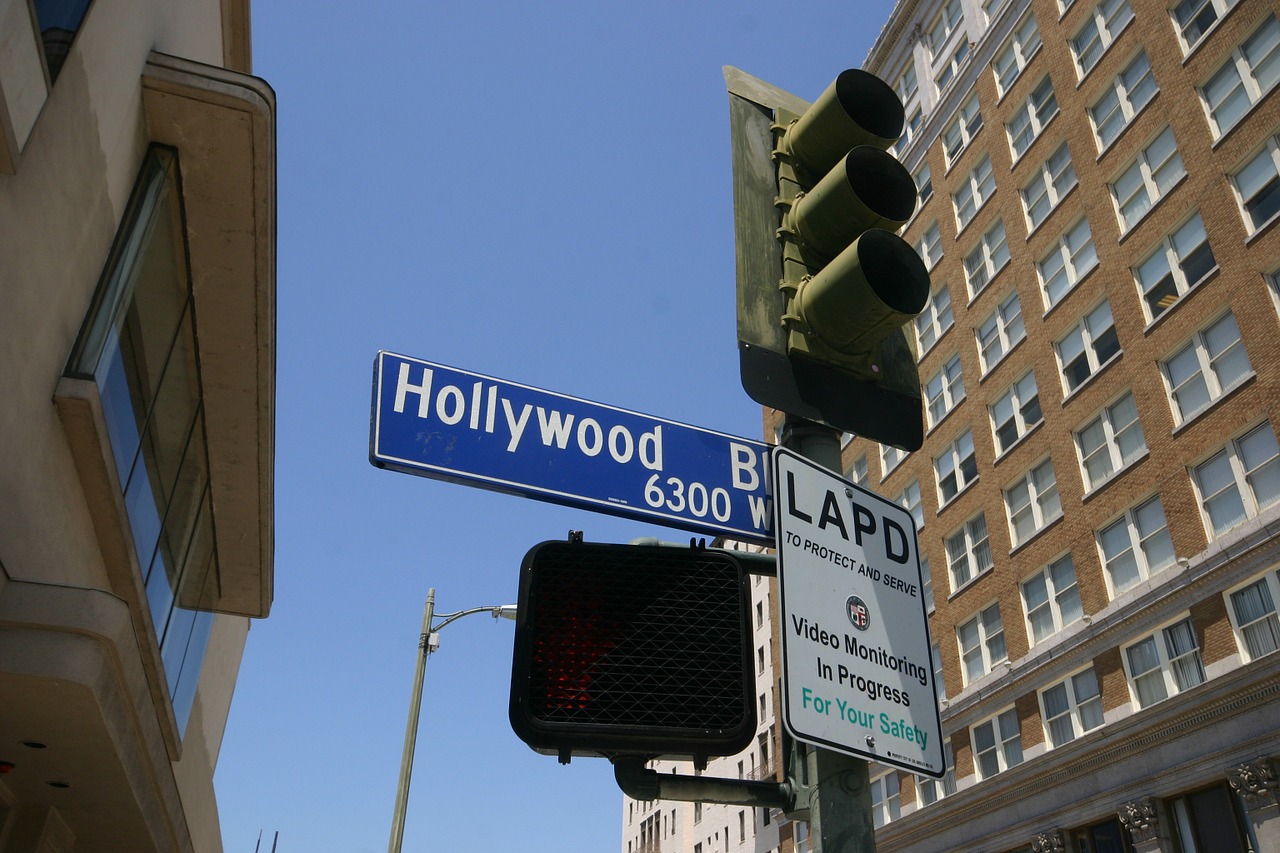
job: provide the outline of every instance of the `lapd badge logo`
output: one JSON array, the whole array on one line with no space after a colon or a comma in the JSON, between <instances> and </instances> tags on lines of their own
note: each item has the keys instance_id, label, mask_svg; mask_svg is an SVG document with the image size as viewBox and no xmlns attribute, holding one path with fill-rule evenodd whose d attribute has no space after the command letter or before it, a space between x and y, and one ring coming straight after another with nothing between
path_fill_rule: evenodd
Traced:
<instances>
[{"instance_id":1,"label":"lapd badge logo","mask_svg":"<svg viewBox=\"0 0 1280 853\"><path fill-rule=\"evenodd\" d=\"M858 595L851 595L846 602L846 608L848 619L857 630L864 631L869 628L871 620L870 608Z\"/></svg>"}]
</instances>

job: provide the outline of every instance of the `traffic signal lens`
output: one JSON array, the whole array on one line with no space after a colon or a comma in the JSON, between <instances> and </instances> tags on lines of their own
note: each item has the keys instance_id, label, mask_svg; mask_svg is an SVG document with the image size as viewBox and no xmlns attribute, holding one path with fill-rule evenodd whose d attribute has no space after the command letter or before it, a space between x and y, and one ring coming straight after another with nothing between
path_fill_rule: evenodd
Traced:
<instances>
[{"instance_id":1,"label":"traffic signal lens","mask_svg":"<svg viewBox=\"0 0 1280 853\"><path fill-rule=\"evenodd\" d=\"M816 179L830 171L851 148L865 145L887 150L901 135L905 121L904 107L893 89L878 77L859 69L850 69L840 73L824 92L787 132L786 146L790 154Z\"/></svg>"},{"instance_id":2,"label":"traffic signal lens","mask_svg":"<svg viewBox=\"0 0 1280 853\"><path fill-rule=\"evenodd\" d=\"M902 164L885 151L865 145L854 148L810 190L797 197L784 227L794 232L804 246L813 249L825 260L830 260L850 245L859 234L873 228L895 230L909 219L914 211L917 193L913 178Z\"/></svg>"},{"instance_id":3,"label":"traffic signal lens","mask_svg":"<svg viewBox=\"0 0 1280 853\"><path fill-rule=\"evenodd\" d=\"M755 729L753 673L746 627L749 623L749 593L740 564L723 552L680 548L549 541L531 549L522 566L510 710L513 728L534 750L564 755L628 754L694 756L731 754L745 747Z\"/></svg>"}]
</instances>

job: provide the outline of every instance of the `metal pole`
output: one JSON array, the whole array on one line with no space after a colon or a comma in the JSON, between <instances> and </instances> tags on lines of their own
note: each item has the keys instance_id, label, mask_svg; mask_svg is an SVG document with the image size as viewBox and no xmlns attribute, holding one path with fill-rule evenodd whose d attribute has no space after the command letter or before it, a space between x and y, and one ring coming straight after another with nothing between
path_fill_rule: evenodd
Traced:
<instances>
[{"instance_id":1,"label":"metal pole","mask_svg":"<svg viewBox=\"0 0 1280 853\"><path fill-rule=\"evenodd\" d=\"M425 664L428 653L428 643L434 611L435 588L430 588L425 604L423 622L405 737L389 844L388 853L401 853L405 820L423 688Z\"/></svg>"},{"instance_id":2,"label":"metal pole","mask_svg":"<svg viewBox=\"0 0 1280 853\"><path fill-rule=\"evenodd\" d=\"M794 748L801 750L806 771L806 788L800 793L808 795L811 850L815 853L875 853L875 843L868 762L842 753L796 743ZM840 435L836 430L786 415L783 436L785 446L833 471L841 471ZM806 803L796 802L797 809L803 809Z\"/></svg>"}]
</instances>

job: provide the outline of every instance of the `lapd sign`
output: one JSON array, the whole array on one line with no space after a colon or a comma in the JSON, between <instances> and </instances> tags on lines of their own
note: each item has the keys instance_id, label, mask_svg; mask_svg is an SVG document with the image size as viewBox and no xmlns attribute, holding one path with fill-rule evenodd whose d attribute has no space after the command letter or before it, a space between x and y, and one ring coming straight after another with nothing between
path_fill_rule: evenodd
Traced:
<instances>
[{"instance_id":1,"label":"lapd sign","mask_svg":"<svg viewBox=\"0 0 1280 853\"><path fill-rule=\"evenodd\" d=\"M944 775L945 767L914 521L908 511L779 446L772 455L782 628L783 722L798 740L939 778Z\"/></svg>"},{"instance_id":2,"label":"lapd sign","mask_svg":"<svg viewBox=\"0 0 1280 853\"><path fill-rule=\"evenodd\" d=\"M385 351L375 361L369 461L378 467L608 514L773 545L765 477L769 445Z\"/></svg>"}]
</instances>

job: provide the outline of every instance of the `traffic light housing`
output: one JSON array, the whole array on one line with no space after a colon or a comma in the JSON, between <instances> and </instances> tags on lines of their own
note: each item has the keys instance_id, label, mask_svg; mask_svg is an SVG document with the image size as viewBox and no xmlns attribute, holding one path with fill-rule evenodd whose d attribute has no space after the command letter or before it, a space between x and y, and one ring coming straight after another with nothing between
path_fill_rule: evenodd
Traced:
<instances>
[{"instance_id":1,"label":"traffic light housing","mask_svg":"<svg viewBox=\"0 0 1280 853\"><path fill-rule=\"evenodd\" d=\"M923 409L915 355L904 329L923 309L929 296L929 275L917 252L894 233L915 212L916 190L911 174L885 150L902 134L904 108L893 89L870 73L855 69L842 72L812 106L737 70L726 67L732 127L740 367L744 389L758 403L910 451L923 443Z\"/></svg>"},{"instance_id":2,"label":"traffic light housing","mask_svg":"<svg viewBox=\"0 0 1280 853\"><path fill-rule=\"evenodd\" d=\"M571 756L705 758L738 753L749 744L756 730L750 625L750 592L742 566L726 552L696 548L588 543L570 540L539 543L526 554L521 569L509 715L515 733L536 751L568 761Z\"/></svg>"}]
</instances>

